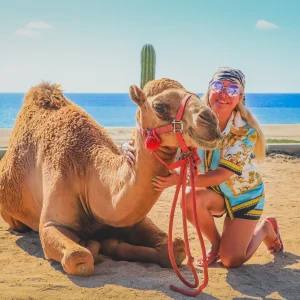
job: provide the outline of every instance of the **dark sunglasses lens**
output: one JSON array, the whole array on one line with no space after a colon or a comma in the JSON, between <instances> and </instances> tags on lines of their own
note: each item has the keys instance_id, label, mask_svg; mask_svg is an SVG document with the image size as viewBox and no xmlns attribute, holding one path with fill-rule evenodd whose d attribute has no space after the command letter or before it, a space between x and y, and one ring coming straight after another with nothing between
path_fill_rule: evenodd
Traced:
<instances>
[{"instance_id":1,"label":"dark sunglasses lens","mask_svg":"<svg viewBox=\"0 0 300 300\"><path fill-rule=\"evenodd\" d=\"M218 81L214 81L214 83L213 81L210 87L214 90L214 91L219 92L222 90L223 86L222 82Z\"/></svg>"},{"instance_id":2,"label":"dark sunglasses lens","mask_svg":"<svg viewBox=\"0 0 300 300\"><path fill-rule=\"evenodd\" d=\"M240 88L236 85L231 85L227 87L227 93L230 97L234 97L239 95L241 92Z\"/></svg>"}]
</instances>

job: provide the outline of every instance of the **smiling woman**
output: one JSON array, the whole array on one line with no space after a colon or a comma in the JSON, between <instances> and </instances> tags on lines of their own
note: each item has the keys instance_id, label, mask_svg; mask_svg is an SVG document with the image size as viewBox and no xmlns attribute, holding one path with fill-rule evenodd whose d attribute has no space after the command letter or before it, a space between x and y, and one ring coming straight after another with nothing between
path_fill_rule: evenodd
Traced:
<instances>
[{"instance_id":1,"label":"smiling woman","mask_svg":"<svg viewBox=\"0 0 300 300\"><path fill-rule=\"evenodd\" d=\"M216 72L211 80L207 91L203 97L203 101L214 110L218 118L221 131L224 130L232 113L238 111L244 121L257 132L257 140L253 150L255 155L258 160L264 160L266 150L264 136L260 126L252 114L245 106L245 75L239 70L226 67L221 67ZM219 81L222 84L214 84ZM230 86L229 93L227 93Z\"/></svg>"},{"instance_id":2,"label":"smiling woman","mask_svg":"<svg viewBox=\"0 0 300 300\"><path fill-rule=\"evenodd\" d=\"M232 112L240 101L241 88L239 88L237 84L233 84L230 80L214 80L210 85L210 97L209 104L213 111L218 115L219 115L220 129L223 130L225 129L228 119L228 113L230 116Z\"/></svg>"},{"instance_id":3,"label":"smiling woman","mask_svg":"<svg viewBox=\"0 0 300 300\"><path fill-rule=\"evenodd\" d=\"M217 70L210 82L208 90L204 97L204 101L216 113L223 136L223 140L217 149L213 151L197 150L203 162L199 166L202 174L197 177L196 184L199 188L196 193L198 198L198 208L199 222L204 234L211 243L211 248L208 252L207 261L209 265L220 258L224 265L230 267L239 266L251 258L262 241L263 241L271 252L278 252L283 251L283 245L279 235L276 221L272 222L266 218L256 230L255 228L264 208L265 197L264 192L264 185L258 171L251 162L251 155L253 151L258 159L263 159L265 155L265 141L259 125L243 103L245 90L245 76L240 70L226 67L222 67ZM213 217L222 215L226 213L222 236L217 232ZM192 196L190 190L187 195L188 205L188 214L190 222L194 224L192 212ZM203 265L202 258L198 258L198 264Z\"/></svg>"}]
</instances>

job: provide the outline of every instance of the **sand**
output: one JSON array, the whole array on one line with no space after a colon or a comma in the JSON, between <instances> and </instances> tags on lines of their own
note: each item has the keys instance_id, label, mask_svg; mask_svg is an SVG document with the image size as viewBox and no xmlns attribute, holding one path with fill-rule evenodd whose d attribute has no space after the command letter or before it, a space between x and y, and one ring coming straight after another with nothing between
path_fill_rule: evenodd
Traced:
<instances>
[{"instance_id":1,"label":"sand","mask_svg":"<svg viewBox=\"0 0 300 300\"><path fill-rule=\"evenodd\" d=\"M276 124L272 125L261 125L266 139L278 139L278 140L282 139L295 140L300 142L300 124ZM127 127L106 127L111 136L118 144L129 139L130 139L131 135L135 128ZM9 137L12 130L11 128L0 128L0 147L6 147L8 143Z\"/></svg>"},{"instance_id":2,"label":"sand","mask_svg":"<svg viewBox=\"0 0 300 300\"><path fill-rule=\"evenodd\" d=\"M115 262L108 258L100 264L96 265L94 277L82 278L65 274L59 263L45 260L38 234L33 232L21 234L8 230L7 224L0 218L0 299L152 299L191 299L169 290L169 284L181 284L172 269L163 269L156 265L130 262ZM219 262L209 269L209 285L198 299L300 299L300 166L300 158L276 154L272 154L260 167L266 186L266 195L267 201L263 217L271 215L277 217L285 247L286 252L275 256L266 253L266 248L262 244L257 252L243 267L236 269L226 269ZM170 188L164 192L149 214L156 224L164 230L168 229L170 207L174 192L174 188ZM112 136L118 144L130 137L131 130L119 128L108 129ZM200 254L200 248L193 228L189 227L192 252L196 259ZM181 216L179 207L176 213L175 235L182 236ZM184 274L188 275L189 271L184 264L181 269ZM217 223L221 230L223 220L218 218ZM199 275L202 279L202 272L199 268ZM299 138L300 131L294 136Z\"/></svg>"}]
</instances>

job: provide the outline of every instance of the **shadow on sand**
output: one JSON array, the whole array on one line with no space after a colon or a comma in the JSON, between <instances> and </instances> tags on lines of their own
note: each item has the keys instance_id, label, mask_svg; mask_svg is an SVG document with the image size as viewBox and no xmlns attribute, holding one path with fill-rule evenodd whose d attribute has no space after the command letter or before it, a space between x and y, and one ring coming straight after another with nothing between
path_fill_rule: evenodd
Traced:
<instances>
[{"instance_id":1,"label":"shadow on sand","mask_svg":"<svg viewBox=\"0 0 300 300\"><path fill-rule=\"evenodd\" d=\"M30 231L26 233L19 233L10 229L9 232L12 234L20 237L16 242L17 245L23 250L29 254L38 258L42 258L45 259L44 253L42 249L40 238L38 233L33 231Z\"/></svg>"},{"instance_id":2,"label":"shadow on sand","mask_svg":"<svg viewBox=\"0 0 300 300\"><path fill-rule=\"evenodd\" d=\"M183 285L172 269L162 268L158 265L135 262L120 261L118 262L106 257L102 263L95 265L95 274L90 277L81 277L69 275L65 273L60 263L53 261L49 261L50 265L56 270L64 274L71 281L78 286L88 288L101 288L107 285L115 286L119 286L131 289L159 291L174 299L190 299L190 297L185 296L171 290L169 286L173 284L187 290L189 289ZM32 231L24 234L22 234L11 231L11 233L21 237L15 242L22 250L35 257L45 259L38 233ZM189 281L193 282L191 273L188 267L184 266L180 268L182 273ZM201 295L201 299L208 300L215 300L216 298L204 292ZM199 273L200 281L202 281L202 273Z\"/></svg>"},{"instance_id":3,"label":"shadow on sand","mask_svg":"<svg viewBox=\"0 0 300 300\"><path fill-rule=\"evenodd\" d=\"M228 269L227 281L233 288L246 296L253 297L260 297L264 300L269 295L277 292L283 299L296 299L294 295L298 295L300 300L300 270L292 269L291 266L300 262L300 257L286 251L284 254L280 254L274 255L274 261L263 265L258 264L246 265L236 269ZM272 299L269 296L268 299Z\"/></svg>"}]
</instances>

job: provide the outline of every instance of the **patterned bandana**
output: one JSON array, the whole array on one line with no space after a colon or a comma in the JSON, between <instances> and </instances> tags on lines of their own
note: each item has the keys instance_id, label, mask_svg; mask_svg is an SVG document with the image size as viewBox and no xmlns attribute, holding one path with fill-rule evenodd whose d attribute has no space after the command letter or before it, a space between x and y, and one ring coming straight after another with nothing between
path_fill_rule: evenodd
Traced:
<instances>
[{"instance_id":1,"label":"patterned bandana","mask_svg":"<svg viewBox=\"0 0 300 300\"><path fill-rule=\"evenodd\" d=\"M242 91L242 93L244 93L245 85L245 77L243 73L239 69L235 69L228 67L219 67L216 72L215 72L211 81L210 82L217 80L227 80L237 84L241 89Z\"/></svg>"}]
</instances>

